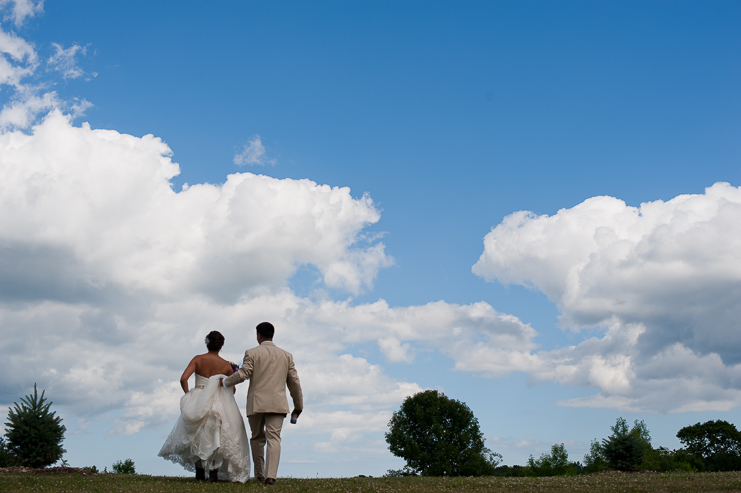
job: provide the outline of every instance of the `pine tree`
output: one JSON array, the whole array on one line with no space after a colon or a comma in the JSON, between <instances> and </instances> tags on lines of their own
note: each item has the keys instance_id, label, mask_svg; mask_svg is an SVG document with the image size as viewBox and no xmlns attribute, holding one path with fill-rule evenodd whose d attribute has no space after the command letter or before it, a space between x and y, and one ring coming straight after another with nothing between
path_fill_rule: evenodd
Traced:
<instances>
[{"instance_id":1,"label":"pine tree","mask_svg":"<svg viewBox=\"0 0 741 493\"><path fill-rule=\"evenodd\" d=\"M650 436L643 422L636 422L635 432L630 430L625 419L620 417L611 429L614 434L603 440L602 446L603 454L610 467L623 471L630 471L635 470L642 461L646 450L646 440L650 440ZM650 441L648 445L650 448Z\"/></svg>"},{"instance_id":2,"label":"pine tree","mask_svg":"<svg viewBox=\"0 0 741 493\"><path fill-rule=\"evenodd\" d=\"M66 427L61 424L62 419L49 410L52 402L45 403L44 390L39 398L37 393L36 384L34 384L34 393L21 398L21 406L14 402L14 406L8 411L8 422L5 423L7 444L9 450L21 465L34 468L45 467L59 460L66 451L61 445Z\"/></svg>"}]
</instances>

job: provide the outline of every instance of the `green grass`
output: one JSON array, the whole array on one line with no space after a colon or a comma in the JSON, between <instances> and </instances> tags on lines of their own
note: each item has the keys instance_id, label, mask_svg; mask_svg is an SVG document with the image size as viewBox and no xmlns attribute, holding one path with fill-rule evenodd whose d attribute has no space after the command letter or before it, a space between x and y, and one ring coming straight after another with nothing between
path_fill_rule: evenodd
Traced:
<instances>
[{"instance_id":1,"label":"green grass","mask_svg":"<svg viewBox=\"0 0 741 493\"><path fill-rule=\"evenodd\" d=\"M274 492L401 493L428 492L668 492L720 492L741 491L741 472L723 473L624 474L591 475L572 477L536 478L357 478L335 479L280 479L273 488L252 482L246 484L224 483L213 484L198 482L192 479L138 475L103 474L86 476L67 474L0 474L0 491L25 492L153 492L171 493L208 492L261 492L266 490Z\"/></svg>"}]
</instances>

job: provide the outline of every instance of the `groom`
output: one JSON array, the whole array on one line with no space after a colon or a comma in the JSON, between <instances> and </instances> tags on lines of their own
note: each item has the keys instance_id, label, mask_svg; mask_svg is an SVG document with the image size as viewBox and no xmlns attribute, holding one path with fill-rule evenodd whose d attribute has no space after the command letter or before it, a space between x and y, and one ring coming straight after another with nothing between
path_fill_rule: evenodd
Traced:
<instances>
[{"instance_id":1,"label":"groom","mask_svg":"<svg viewBox=\"0 0 741 493\"><path fill-rule=\"evenodd\" d=\"M289 411L286 394L287 385L294 404L294 413L297 417L303 410L303 397L299 379L294 364L292 355L273 344L274 326L268 322L262 322L256 326L258 347L246 351L241 368L223 381L224 387L231 387L250 378L247 400L246 411L252 435L250 441L256 479L270 485L275 483L280 456L281 429L286 415ZM267 457L265 461L265 445L267 441Z\"/></svg>"}]
</instances>

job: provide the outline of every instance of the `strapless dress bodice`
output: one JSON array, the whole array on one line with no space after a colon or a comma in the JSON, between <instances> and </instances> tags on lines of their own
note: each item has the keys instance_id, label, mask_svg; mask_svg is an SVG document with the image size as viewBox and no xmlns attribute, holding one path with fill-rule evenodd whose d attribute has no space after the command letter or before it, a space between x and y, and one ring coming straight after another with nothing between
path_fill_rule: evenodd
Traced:
<instances>
[{"instance_id":1,"label":"strapless dress bodice","mask_svg":"<svg viewBox=\"0 0 741 493\"><path fill-rule=\"evenodd\" d=\"M195 376L195 388L204 389L207 383L208 383L209 379L196 373Z\"/></svg>"}]
</instances>

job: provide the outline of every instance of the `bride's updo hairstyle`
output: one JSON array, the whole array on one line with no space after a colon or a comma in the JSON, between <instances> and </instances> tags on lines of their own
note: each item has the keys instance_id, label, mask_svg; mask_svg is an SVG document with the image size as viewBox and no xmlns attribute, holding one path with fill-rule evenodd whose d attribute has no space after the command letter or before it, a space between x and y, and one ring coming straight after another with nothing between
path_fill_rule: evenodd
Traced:
<instances>
[{"instance_id":1,"label":"bride's updo hairstyle","mask_svg":"<svg viewBox=\"0 0 741 493\"><path fill-rule=\"evenodd\" d=\"M212 331L206 336L205 341L207 347L209 351L220 351L224 344L225 338L220 332L216 331Z\"/></svg>"}]
</instances>

